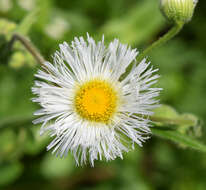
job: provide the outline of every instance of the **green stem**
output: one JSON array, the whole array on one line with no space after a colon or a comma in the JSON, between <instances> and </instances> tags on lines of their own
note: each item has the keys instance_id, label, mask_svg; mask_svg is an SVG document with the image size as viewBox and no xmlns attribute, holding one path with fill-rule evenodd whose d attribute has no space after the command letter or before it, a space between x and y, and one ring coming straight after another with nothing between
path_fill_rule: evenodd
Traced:
<instances>
[{"instance_id":1,"label":"green stem","mask_svg":"<svg viewBox=\"0 0 206 190\"><path fill-rule=\"evenodd\" d=\"M161 123L167 125L185 125L194 126L196 125L196 121L195 120L187 119L172 119L164 117L150 116L150 120L155 123Z\"/></svg>"},{"instance_id":2,"label":"green stem","mask_svg":"<svg viewBox=\"0 0 206 190\"><path fill-rule=\"evenodd\" d=\"M164 44L178 34L182 28L184 24L185 23L177 23L162 37L161 37L150 46L147 48L138 56L137 61L141 61L145 56L149 54L152 49L153 51L153 49L158 47Z\"/></svg>"},{"instance_id":3,"label":"green stem","mask_svg":"<svg viewBox=\"0 0 206 190\"><path fill-rule=\"evenodd\" d=\"M162 45L171 39L176 35L179 33L182 28L184 24L185 23L176 23L164 36L159 38L157 41L153 42L153 44L147 48L141 53L138 55L137 60L136 62L138 63L144 58L145 58L148 53L155 48L156 48ZM130 72L132 68L134 63L131 63L127 68L125 73L120 77L120 81L122 81Z\"/></svg>"},{"instance_id":4,"label":"green stem","mask_svg":"<svg viewBox=\"0 0 206 190\"><path fill-rule=\"evenodd\" d=\"M40 53L35 47L32 43L31 41L30 41L25 37L21 35L16 33L16 34L13 35L11 40L10 43L10 48L12 48L15 41L17 41L21 42L22 46L23 44L24 46L33 56L37 61L38 62L39 62L42 66L45 61L43 57Z\"/></svg>"},{"instance_id":5,"label":"green stem","mask_svg":"<svg viewBox=\"0 0 206 190\"><path fill-rule=\"evenodd\" d=\"M165 117L161 117L153 115L154 116L150 116L149 115L149 120L155 124L160 123L163 125L163 129L165 125L166 126L170 128L172 127L174 129L176 128L174 127L186 125L189 126L194 126L198 123L197 122L196 120L181 118L177 118L173 119ZM135 114L135 116L137 116L141 118L143 116L139 114ZM144 118L148 118L148 117L145 116Z\"/></svg>"}]
</instances>

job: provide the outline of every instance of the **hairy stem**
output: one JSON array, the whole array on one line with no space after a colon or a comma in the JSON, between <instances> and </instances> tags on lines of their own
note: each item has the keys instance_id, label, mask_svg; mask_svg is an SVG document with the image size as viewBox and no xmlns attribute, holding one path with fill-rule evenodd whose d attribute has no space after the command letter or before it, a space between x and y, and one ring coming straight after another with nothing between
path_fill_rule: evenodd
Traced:
<instances>
[{"instance_id":1,"label":"hairy stem","mask_svg":"<svg viewBox=\"0 0 206 190\"><path fill-rule=\"evenodd\" d=\"M185 23L176 23L165 35L161 37L147 48L138 56L137 60L140 61L149 53L152 52L150 51L164 44L178 34L182 28L184 24Z\"/></svg>"},{"instance_id":2,"label":"hairy stem","mask_svg":"<svg viewBox=\"0 0 206 190\"><path fill-rule=\"evenodd\" d=\"M154 49L164 44L171 39L176 35L179 33L182 28L184 24L185 23L176 23L165 35L161 37L156 41L154 42L141 53L138 56L136 60L137 65L142 59L146 57L146 55L152 51ZM125 73L120 77L120 81L122 81L130 72L133 66L134 62L130 64L127 68Z\"/></svg>"},{"instance_id":3,"label":"hairy stem","mask_svg":"<svg viewBox=\"0 0 206 190\"><path fill-rule=\"evenodd\" d=\"M14 41L19 41L32 55L36 60L36 61L42 65L43 65L43 64L45 61L43 57L40 53L34 46L30 40L25 37L21 35L16 33L16 34L13 35L9 45L10 45L10 48L12 48L14 43L16 42Z\"/></svg>"},{"instance_id":4,"label":"hairy stem","mask_svg":"<svg viewBox=\"0 0 206 190\"><path fill-rule=\"evenodd\" d=\"M150 121L157 123L157 122L160 123L167 125L186 125L195 126L196 124L196 120L188 119L172 119L164 117L149 116L151 117L148 117L152 120Z\"/></svg>"}]
</instances>

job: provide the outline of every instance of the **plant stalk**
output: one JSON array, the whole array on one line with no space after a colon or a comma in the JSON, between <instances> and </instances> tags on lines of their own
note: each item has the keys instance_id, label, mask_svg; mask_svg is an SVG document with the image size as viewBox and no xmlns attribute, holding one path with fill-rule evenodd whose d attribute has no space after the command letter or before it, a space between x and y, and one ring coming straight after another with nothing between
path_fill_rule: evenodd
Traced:
<instances>
[{"instance_id":1,"label":"plant stalk","mask_svg":"<svg viewBox=\"0 0 206 190\"><path fill-rule=\"evenodd\" d=\"M157 123L161 123L167 125L189 125L194 126L196 125L196 121L189 119L172 119L164 117L161 117L151 116L149 117L152 122Z\"/></svg>"},{"instance_id":2,"label":"plant stalk","mask_svg":"<svg viewBox=\"0 0 206 190\"><path fill-rule=\"evenodd\" d=\"M44 65L42 64L46 61L45 60L38 50L35 47L30 40L23 36L19 34L15 33L16 34L13 34L12 38L9 45L10 45L10 48L12 48L14 43L16 42L14 41L19 41L32 55L36 60L36 61L42 65Z\"/></svg>"},{"instance_id":3,"label":"plant stalk","mask_svg":"<svg viewBox=\"0 0 206 190\"><path fill-rule=\"evenodd\" d=\"M158 47L159 47L164 44L175 36L180 32L184 25L184 23L176 23L165 35L161 37L156 41L153 43L142 52L137 58L137 62L141 61L144 57L145 57L154 49Z\"/></svg>"},{"instance_id":4,"label":"plant stalk","mask_svg":"<svg viewBox=\"0 0 206 190\"><path fill-rule=\"evenodd\" d=\"M154 49L158 47L159 47L164 44L178 34L183 27L184 25L184 23L176 23L165 35L161 37L156 41L154 42L141 53L138 56L136 60L136 62L137 64L143 60L141 59L143 59ZM122 81L130 72L132 68L134 63L131 63L127 68L125 73L120 77L120 81Z\"/></svg>"}]
</instances>

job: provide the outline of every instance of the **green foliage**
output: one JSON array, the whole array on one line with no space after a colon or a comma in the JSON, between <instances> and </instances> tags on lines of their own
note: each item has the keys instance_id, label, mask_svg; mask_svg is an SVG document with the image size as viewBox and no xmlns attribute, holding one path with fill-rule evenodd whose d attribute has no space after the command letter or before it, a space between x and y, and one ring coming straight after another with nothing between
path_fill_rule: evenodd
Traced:
<instances>
[{"instance_id":1,"label":"green foliage","mask_svg":"<svg viewBox=\"0 0 206 190\"><path fill-rule=\"evenodd\" d=\"M152 117L152 119L156 126L152 128L152 132L153 134L158 136L172 141L175 142L181 146L184 147L192 148L202 152L206 152L206 145L203 144L193 137L197 136L201 136L201 126L198 124L200 123L197 117L191 114L179 114L175 109L171 107L166 105L161 105L163 106L159 107L154 110L154 114ZM192 137L189 136L190 133Z\"/></svg>"},{"instance_id":2,"label":"green foliage","mask_svg":"<svg viewBox=\"0 0 206 190\"><path fill-rule=\"evenodd\" d=\"M0 188L3 185L12 183L13 182L19 177L22 172L23 168L21 164L19 163L1 163L0 166L1 170L0 175Z\"/></svg>"},{"instance_id":3,"label":"green foliage","mask_svg":"<svg viewBox=\"0 0 206 190\"><path fill-rule=\"evenodd\" d=\"M143 148L137 147L129 153L124 155L124 160L117 159L109 163L97 162L95 168L86 167L82 168L77 168L71 154L66 158L57 158L46 151L46 146L52 140L47 136L39 136L39 127L32 124L33 117L32 113L39 107L31 102L31 89L34 79L34 74L38 67L33 58L20 43L16 42L11 50L8 45L15 31L29 37L47 60L51 60L51 56L58 47L59 43L65 41L70 42L74 36L85 35L87 31L98 40L104 33L106 42L116 37L121 41L129 44L136 48L140 49L147 46L167 32L169 27L160 13L157 0L110 0L78 0L74 1L60 0L3 0L10 6L5 7L0 0L0 148L0 189L49 189L53 190L74 189L111 189L152 190L156 189L181 190L204 190L206 186L206 154L200 152L205 151L206 137L205 123L206 113L205 99L206 91L205 85L206 77L205 72L206 48L205 31L206 27L205 18L205 10L206 2L202 1L198 4L192 21L184 27L181 33L172 41L150 53L148 58L156 68L159 68L160 80L157 86L163 88L160 99L163 105L155 110L155 114L151 117L153 121L152 138L145 143ZM198 150L194 151L186 148Z\"/></svg>"},{"instance_id":4,"label":"green foliage","mask_svg":"<svg viewBox=\"0 0 206 190\"><path fill-rule=\"evenodd\" d=\"M35 9L32 11L27 15L26 16L17 27L15 30L15 33L19 33L23 35L27 35L32 26L38 19L38 14L39 10L37 9Z\"/></svg>"},{"instance_id":5,"label":"green foliage","mask_svg":"<svg viewBox=\"0 0 206 190\"><path fill-rule=\"evenodd\" d=\"M154 110L154 115L151 117L156 124L157 126L161 126L165 127L165 125L172 125L172 126L176 125L176 130L183 133L187 133L187 131L191 128L198 128L199 130L200 124L199 126L200 122L199 120L195 115L189 114L183 113L185 114L179 114L175 109L170 106L166 105L161 105L161 106L155 109Z\"/></svg>"},{"instance_id":6,"label":"green foliage","mask_svg":"<svg viewBox=\"0 0 206 190\"><path fill-rule=\"evenodd\" d=\"M101 32L105 34L109 39L113 39L114 37L118 37L122 42L127 43L134 45L142 43L148 40L150 40L150 37L158 32L160 28L164 25L163 19L158 9L158 5L156 1L147 0L140 2L139 0L138 2L128 13L123 16L124 17L112 19L104 25L103 26ZM143 25L144 26L144 30L142 30Z\"/></svg>"},{"instance_id":7,"label":"green foliage","mask_svg":"<svg viewBox=\"0 0 206 190\"><path fill-rule=\"evenodd\" d=\"M44 177L50 179L63 177L68 176L70 176L75 169L75 163L72 159L70 154L67 158L62 158L56 157L49 152L44 158L41 164L41 172Z\"/></svg>"},{"instance_id":8,"label":"green foliage","mask_svg":"<svg viewBox=\"0 0 206 190\"><path fill-rule=\"evenodd\" d=\"M192 138L187 135L186 135L174 130L162 130L154 128L153 127L152 132L153 134L161 137L172 141L177 143L185 147L192 148L202 152L206 152L206 145L203 144L197 140L196 140Z\"/></svg>"}]
</instances>

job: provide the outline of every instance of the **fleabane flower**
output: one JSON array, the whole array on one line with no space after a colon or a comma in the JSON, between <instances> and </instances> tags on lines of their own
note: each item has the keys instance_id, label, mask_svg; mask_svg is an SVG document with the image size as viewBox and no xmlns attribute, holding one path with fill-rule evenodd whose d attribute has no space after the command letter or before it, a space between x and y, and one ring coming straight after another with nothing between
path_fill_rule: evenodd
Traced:
<instances>
[{"instance_id":1,"label":"fleabane flower","mask_svg":"<svg viewBox=\"0 0 206 190\"><path fill-rule=\"evenodd\" d=\"M141 146L144 141L149 138L150 130L149 117L152 113L152 109L157 106L158 101L154 98L158 96L160 89L151 87L159 76L154 74L158 69L153 70L146 61L146 58L137 64L135 60L138 53L136 49L132 49L126 45L121 44L116 38L107 48L104 44L104 38L96 43L88 34L86 42L83 37L74 39L70 46L65 42L60 45L60 50L55 53L53 57L53 63L45 62L42 69L35 76L41 80L37 81L31 91L38 96L32 100L39 103L42 108L34 114L42 117L35 120L34 123L42 123L40 135L48 131L53 140L48 146L47 149L62 157L67 155L69 151L74 155L77 165L81 165L89 161L92 166L94 166L94 161L100 159L113 160L118 157L123 158L123 152L127 152L133 148L135 143ZM126 72L126 68L133 63L133 67L129 73L123 77L121 76Z\"/></svg>"}]
</instances>

